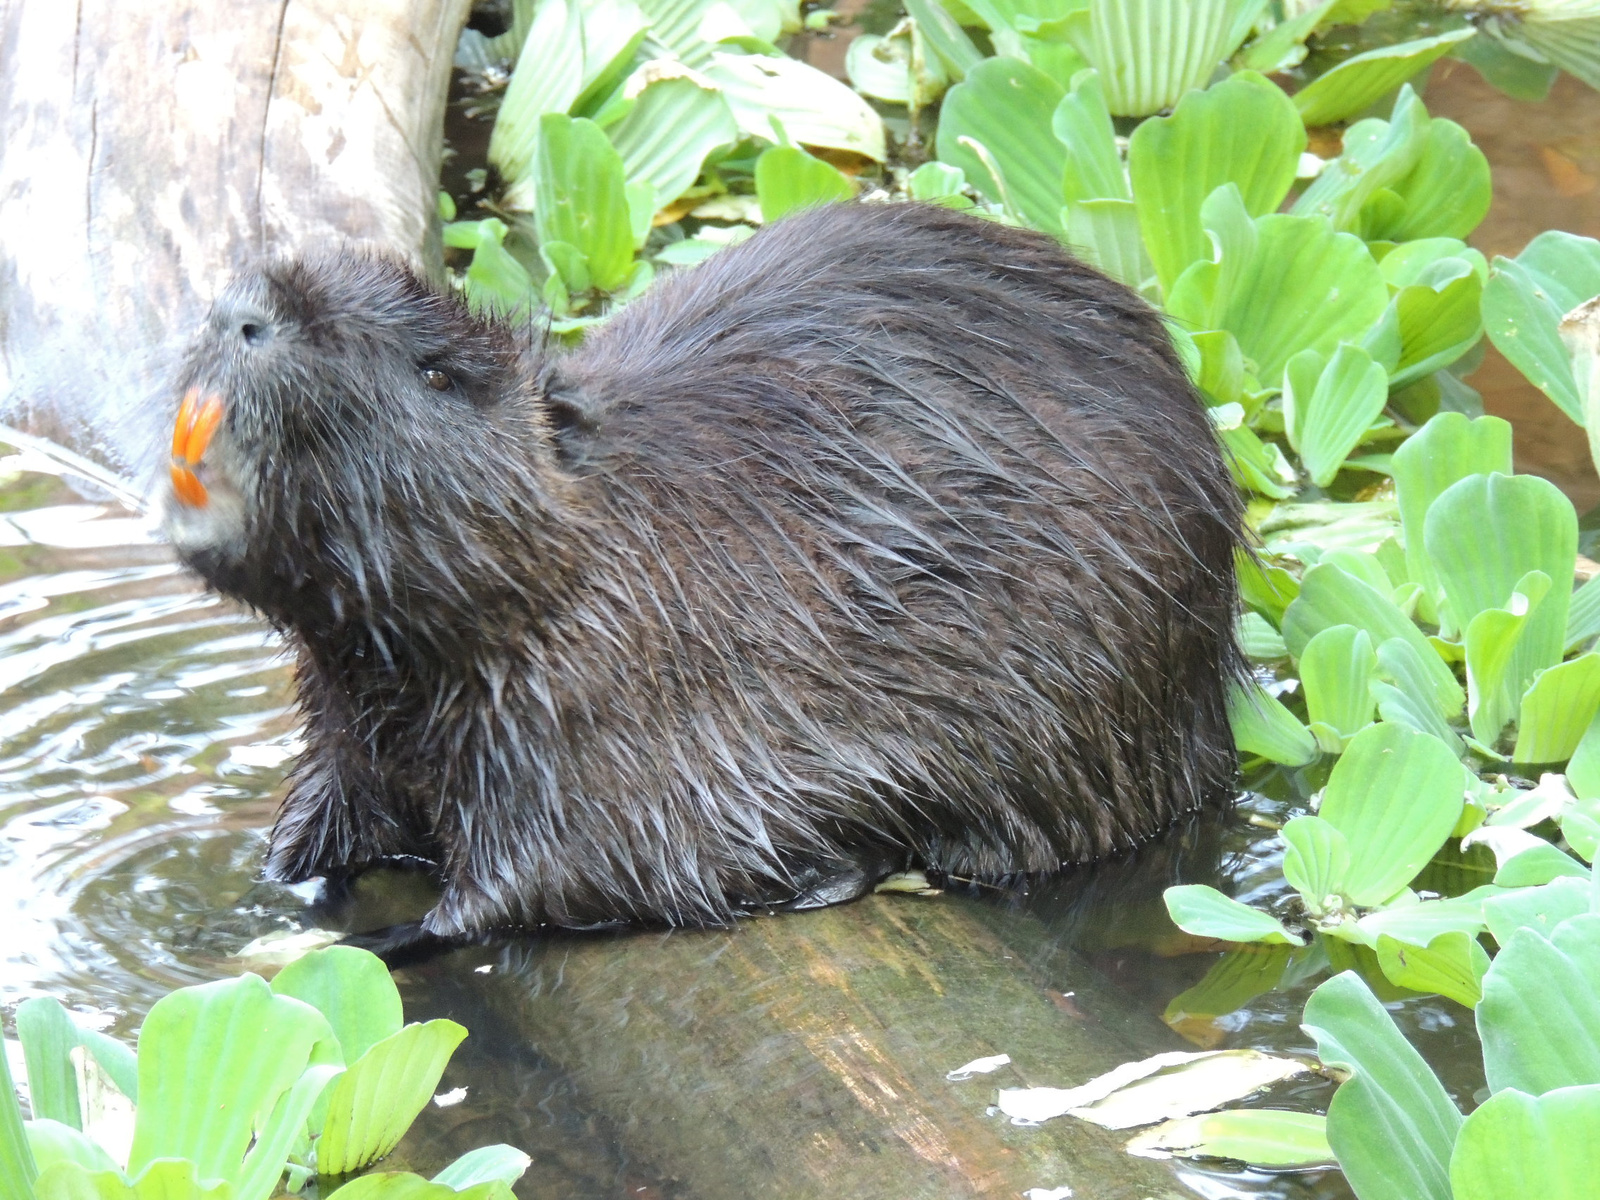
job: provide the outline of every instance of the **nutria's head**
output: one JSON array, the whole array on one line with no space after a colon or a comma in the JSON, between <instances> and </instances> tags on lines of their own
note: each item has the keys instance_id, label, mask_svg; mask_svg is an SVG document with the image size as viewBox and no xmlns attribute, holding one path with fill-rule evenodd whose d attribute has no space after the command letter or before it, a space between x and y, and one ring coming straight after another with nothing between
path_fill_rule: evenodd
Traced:
<instances>
[{"instance_id":1,"label":"nutria's head","mask_svg":"<svg viewBox=\"0 0 1600 1200\"><path fill-rule=\"evenodd\" d=\"M345 256L277 264L237 277L218 298L174 389L179 401L162 499L165 531L183 559L216 588L251 603L284 625L357 622L404 625L408 608L469 590L463 583L499 578L508 526L528 521L545 505L537 467L546 437L538 403L535 358L505 328L478 319L452 297L438 294L399 265L368 257Z\"/></svg>"}]
</instances>

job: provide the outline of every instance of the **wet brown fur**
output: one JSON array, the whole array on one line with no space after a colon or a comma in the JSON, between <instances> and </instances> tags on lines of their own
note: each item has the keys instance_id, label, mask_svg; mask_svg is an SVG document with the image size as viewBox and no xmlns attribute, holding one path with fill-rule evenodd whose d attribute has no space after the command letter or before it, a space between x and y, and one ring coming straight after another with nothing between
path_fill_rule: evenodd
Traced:
<instances>
[{"instance_id":1,"label":"wet brown fur","mask_svg":"<svg viewBox=\"0 0 1600 1200\"><path fill-rule=\"evenodd\" d=\"M928 206L840 206L797 216L660 283L564 356L553 356L384 263L350 257L282 264L237 282L219 303L180 383L219 388L229 403L223 434L245 517L238 538L183 554L215 586L254 604L286 632L295 650L308 738L273 835L268 873L292 881L407 853L437 860L447 888L428 925L440 933L514 922L578 925L614 919L714 925L756 905L837 898L902 863L973 875L1049 869L1131 847L1229 790L1234 768L1224 685L1242 669L1231 631L1240 506L1203 410L1153 310L1040 235ZM444 371L449 390L427 387L422 371Z\"/></svg>"}]
</instances>

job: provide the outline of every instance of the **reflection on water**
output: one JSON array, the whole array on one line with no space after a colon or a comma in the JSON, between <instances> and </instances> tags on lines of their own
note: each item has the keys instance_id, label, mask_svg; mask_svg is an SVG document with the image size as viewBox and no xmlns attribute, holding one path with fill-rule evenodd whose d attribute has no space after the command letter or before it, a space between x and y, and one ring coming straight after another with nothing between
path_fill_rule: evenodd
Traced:
<instances>
[{"instance_id":1,"label":"reflection on water","mask_svg":"<svg viewBox=\"0 0 1600 1200\"><path fill-rule=\"evenodd\" d=\"M840 1054L812 1025L834 1019L792 1005L794 972L840 971L861 998L884 963L937 980L935 1008L901 1010L893 988L848 1017L866 1054L879 1038L896 1065L917 1064L894 1104L871 1112L884 1143L868 1157L897 1172L896 1113L926 1102L935 1128L953 1105L1006 1154L1031 1155L1063 1128L994 1131L984 1109L999 1078L946 1097L943 1071L981 1053L1014 1049L1036 1030L1089 1031L1081 1061L1067 1052L1026 1082L1068 1085L1095 1071L1093 1053L1133 1057L1186 1045L1158 1019L1171 1000L1200 981L1220 955L1167 923L1160 893L1172 881L1213 882L1248 900L1271 901L1282 887L1272 826L1301 810L1320 779L1302 772L1266 775L1232 821L1209 820L1165 839L1136 858L1002 893L986 887L936 900L876 898L842 915L755 921L732 933L513 941L418 957L398 972L411 1017L452 1016L472 1030L440 1089L468 1088L462 1104L428 1110L393 1162L430 1170L473 1146L506 1140L534 1154L535 1166L517 1190L526 1198L721 1196L743 1179L749 1195L810 1195L782 1173L803 1167L826 1179L831 1155L857 1172L862 1149L810 1143L862 1116L839 1082ZM367 877L341 902L307 910L309 894L256 881L266 827L296 738L289 673L272 632L249 614L199 591L126 512L83 503L54 480L30 474L6 479L0 464L0 947L0 1003L7 1017L23 998L54 994L92 1022L129 1037L152 1002L171 988L244 970L235 954L255 937L319 922L356 930L413 919L432 901L427 877L395 871ZM1480 1085L1469 1013L1449 1002L1422 997L1400 1007L1401 1019L1465 1108ZM1298 1020L1311 980L1215 1019L1196 1041L1308 1051ZM1186 1166L1177 1175L1191 1196L1345 1197L1344 1184L1331 1172L1276 1177ZM808 937L828 929L832 955L799 963L782 933L809 919ZM1263 1103L1323 1107L1329 1085L1315 1080L1273 1093ZM900 1193L893 1173L856 1194L947 1195L935 1185ZM951 947L952 929L980 950Z\"/></svg>"}]
</instances>

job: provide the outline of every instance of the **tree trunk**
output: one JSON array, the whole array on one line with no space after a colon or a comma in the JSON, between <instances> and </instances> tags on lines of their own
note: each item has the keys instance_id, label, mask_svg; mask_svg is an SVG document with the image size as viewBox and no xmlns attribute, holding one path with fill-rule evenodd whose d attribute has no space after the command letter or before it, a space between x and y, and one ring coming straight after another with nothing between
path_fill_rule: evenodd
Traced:
<instances>
[{"instance_id":1,"label":"tree trunk","mask_svg":"<svg viewBox=\"0 0 1600 1200\"><path fill-rule=\"evenodd\" d=\"M147 471L172 404L166 383L187 338L230 273L253 259L334 244L369 247L433 269L440 259L435 204L442 147L442 124L454 46L470 0L284 0L256 3L0 0L0 416L139 472Z\"/></svg>"}]
</instances>

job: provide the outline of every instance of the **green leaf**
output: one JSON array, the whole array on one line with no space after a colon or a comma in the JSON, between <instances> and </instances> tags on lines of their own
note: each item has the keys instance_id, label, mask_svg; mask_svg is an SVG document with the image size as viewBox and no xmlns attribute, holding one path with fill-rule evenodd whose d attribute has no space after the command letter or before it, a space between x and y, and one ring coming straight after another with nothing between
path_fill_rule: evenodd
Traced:
<instances>
[{"instance_id":1,"label":"green leaf","mask_svg":"<svg viewBox=\"0 0 1600 1200\"><path fill-rule=\"evenodd\" d=\"M1296 93L1293 100L1307 126L1331 124L1357 114L1403 84L1462 41L1474 35L1471 28L1451 31L1437 36L1381 47L1349 58Z\"/></svg>"},{"instance_id":2,"label":"green leaf","mask_svg":"<svg viewBox=\"0 0 1600 1200\"><path fill-rule=\"evenodd\" d=\"M814 67L786 56L748 55L715 52L703 73L720 87L742 135L771 141L775 118L795 144L850 152L883 163L886 151L883 121L865 100L846 85Z\"/></svg>"},{"instance_id":3,"label":"green leaf","mask_svg":"<svg viewBox=\"0 0 1600 1200\"><path fill-rule=\"evenodd\" d=\"M1201 205L1219 186L1236 184L1246 209L1253 217L1274 212L1292 185L1306 140L1292 103L1278 87L1253 72L1241 72L1204 91L1185 95L1171 116L1144 121L1132 134L1127 157L1143 235L1163 290L1170 290L1185 267L1207 256L1207 243L1201 223ZM1275 371L1263 370L1262 378L1275 377Z\"/></svg>"},{"instance_id":4,"label":"green leaf","mask_svg":"<svg viewBox=\"0 0 1600 1200\"><path fill-rule=\"evenodd\" d=\"M1388 397L1389 381L1383 367L1373 361L1364 348L1345 342L1326 360L1314 350L1303 351L1291 359L1285 372L1283 407L1289 440L1301 454L1303 466L1315 483L1324 488L1333 481L1344 462L1382 412Z\"/></svg>"},{"instance_id":5,"label":"green leaf","mask_svg":"<svg viewBox=\"0 0 1600 1200\"><path fill-rule=\"evenodd\" d=\"M140 1032L138 1104L128 1173L136 1176L156 1159L183 1158L194 1162L200 1179L224 1179L236 1183L239 1200L265 1200L279 1179L290 1144L300 1132L314 1101L338 1068L337 1044L328 1021L312 1006L274 993L260 977L249 975L176 990L155 1003Z\"/></svg>"},{"instance_id":6,"label":"green leaf","mask_svg":"<svg viewBox=\"0 0 1600 1200\"><path fill-rule=\"evenodd\" d=\"M1060 236L1067 152L1051 131L1053 115L1065 96L1064 89L1038 69L1016 58L991 58L971 70L965 81L948 91L941 108L936 147L939 160L962 169L976 190L994 202L1014 205L1019 216L1031 226ZM989 157L988 164L972 144L982 147Z\"/></svg>"},{"instance_id":7,"label":"green leaf","mask_svg":"<svg viewBox=\"0 0 1600 1200\"><path fill-rule=\"evenodd\" d=\"M834 167L793 146L775 146L766 150L758 157L755 168L755 182L763 219L770 223L792 212L850 199L855 191L850 180Z\"/></svg>"},{"instance_id":8,"label":"green leaf","mask_svg":"<svg viewBox=\"0 0 1600 1200\"><path fill-rule=\"evenodd\" d=\"M1556 78L1560 73L1559 68L1547 62L1533 60L1524 54L1512 52L1499 37L1485 35L1465 41L1453 51L1454 56L1473 65L1488 83L1509 97L1537 103L1546 100Z\"/></svg>"},{"instance_id":9,"label":"green leaf","mask_svg":"<svg viewBox=\"0 0 1600 1200\"><path fill-rule=\"evenodd\" d=\"M1384 347L1392 345L1395 353L1393 361L1385 359L1384 365L1393 373L1389 386L1398 390L1456 362L1477 342L1482 333L1480 310L1482 284L1465 259L1446 259L1439 266L1454 264L1459 272L1456 277L1433 285L1425 283L1403 287L1392 299L1380 324L1366 337L1365 344L1380 356Z\"/></svg>"},{"instance_id":10,"label":"green leaf","mask_svg":"<svg viewBox=\"0 0 1600 1200\"><path fill-rule=\"evenodd\" d=\"M1281 626L1287 608L1299 594L1300 583L1291 573L1280 566L1273 565L1241 551L1235 555L1236 572L1242 599L1249 608L1261 614L1274 625ZM1197 341L1205 352L1204 334Z\"/></svg>"},{"instance_id":11,"label":"green leaf","mask_svg":"<svg viewBox=\"0 0 1600 1200\"><path fill-rule=\"evenodd\" d=\"M1553 484L1534 476L1510 476L1497 474L1468 476L1447 488L1431 505L1425 519L1424 542L1444 595L1451 625L1469 630L1469 672L1472 665L1472 621L1487 609L1503 609L1529 572L1542 572L1550 581L1573 578L1577 537L1576 517L1571 504ZM1497 680L1481 674L1473 727L1478 740L1492 743L1504 721L1514 717L1517 705L1535 673L1562 660L1570 591L1552 586L1541 598L1522 592L1533 607L1508 648L1502 676ZM1513 637L1511 618L1493 617L1479 629L1480 642L1492 634L1498 639Z\"/></svg>"},{"instance_id":12,"label":"green leaf","mask_svg":"<svg viewBox=\"0 0 1600 1200\"><path fill-rule=\"evenodd\" d=\"M1346 972L1319 986L1306 1005L1303 1029L1315 1039L1322 1063L1347 1069L1351 1077L1340 1085L1329 1105L1327 1138L1354 1192L1364 1200L1452 1200L1449 1173L1450 1154L1463 1119L1438 1080L1359 977Z\"/></svg>"},{"instance_id":13,"label":"green leaf","mask_svg":"<svg viewBox=\"0 0 1600 1200\"><path fill-rule=\"evenodd\" d=\"M1349 844L1350 864L1345 876L1344 894L1358 906L1383 904L1411 882L1450 835L1464 805L1464 770L1448 747L1434 737L1396 725L1380 722L1356 734L1332 770L1319 811L1320 817L1343 833Z\"/></svg>"},{"instance_id":14,"label":"green leaf","mask_svg":"<svg viewBox=\"0 0 1600 1200\"><path fill-rule=\"evenodd\" d=\"M658 61L643 65L631 80L646 80L627 114L607 131L623 163L625 180L630 184L650 183L657 208L671 204L696 182L708 153L737 141L739 132L725 99L707 80L676 63Z\"/></svg>"},{"instance_id":15,"label":"green leaf","mask_svg":"<svg viewBox=\"0 0 1600 1200\"><path fill-rule=\"evenodd\" d=\"M1099 199L1072 203L1065 209L1063 223L1066 243L1082 259L1135 290L1153 277L1153 269L1140 236L1136 206L1129 200Z\"/></svg>"},{"instance_id":16,"label":"green leaf","mask_svg":"<svg viewBox=\"0 0 1600 1200\"><path fill-rule=\"evenodd\" d=\"M1336 902L1343 893L1350 866L1349 842L1338 829L1320 817L1308 815L1293 818L1283 826L1282 835L1286 848L1282 869L1287 882L1301 894L1309 911L1318 916L1341 905L1327 903L1330 899Z\"/></svg>"},{"instance_id":17,"label":"green leaf","mask_svg":"<svg viewBox=\"0 0 1600 1200\"><path fill-rule=\"evenodd\" d=\"M1171 887L1163 893L1170 917L1181 929L1198 936L1238 942L1260 942L1299 945L1301 940L1291 935L1274 917L1229 898L1210 886L1196 884Z\"/></svg>"},{"instance_id":18,"label":"green leaf","mask_svg":"<svg viewBox=\"0 0 1600 1200\"><path fill-rule=\"evenodd\" d=\"M1571 757L1600 707L1600 654L1591 653L1546 669L1538 675L1523 697L1519 713L1519 726L1513 761L1519 763L1563 763Z\"/></svg>"},{"instance_id":19,"label":"green leaf","mask_svg":"<svg viewBox=\"0 0 1600 1200\"><path fill-rule=\"evenodd\" d=\"M1570 356L1558 330L1563 316L1600 292L1600 241L1552 230L1535 237L1515 260L1496 257L1483 297L1483 319L1491 341L1514 366L1577 423L1583 425L1583 401L1574 378Z\"/></svg>"},{"instance_id":20,"label":"green leaf","mask_svg":"<svg viewBox=\"0 0 1600 1200\"><path fill-rule=\"evenodd\" d=\"M1466 932L1453 932L1439 935L1425 949L1410 945L1388 936L1379 936L1375 949L1384 974L1394 983L1417 992L1441 994L1471 1009L1476 1006L1482 995L1481 979L1490 966L1489 957L1475 938Z\"/></svg>"},{"instance_id":21,"label":"green leaf","mask_svg":"<svg viewBox=\"0 0 1600 1200\"><path fill-rule=\"evenodd\" d=\"M1523 688L1519 677L1517 655L1528 626L1550 588L1548 575L1534 570L1518 583L1504 609L1487 609L1475 616L1467 627L1464 640L1468 687L1468 710L1474 738L1491 752L1505 724L1517 716Z\"/></svg>"},{"instance_id":22,"label":"green leaf","mask_svg":"<svg viewBox=\"0 0 1600 1200\"><path fill-rule=\"evenodd\" d=\"M460 1190L485 1182L498 1181L510 1186L522 1176L532 1161L529 1155L509 1145L499 1144L479 1148L462 1155L433 1177L433 1181Z\"/></svg>"},{"instance_id":23,"label":"green leaf","mask_svg":"<svg viewBox=\"0 0 1600 1200\"><path fill-rule=\"evenodd\" d=\"M1388 305L1388 291L1376 263L1358 237L1337 232L1322 218L1273 214L1256 219L1257 241L1254 254L1229 291L1220 325L1235 334L1245 355L1255 362L1257 376L1265 381L1279 378L1291 356L1308 349L1329 356L1341 342L1357 339L1382 316Z\"/></svg>"},{"instance_id":24,"label":"green leaf","mask_svg":"<svg viewBox=\"0 0 1600 1200\"><path fill-rule=\"evenodd\" d=\"M1578 874L1558 877L1540 886L1518 887L1486 900L1483 905L1485 924L1497 943L1504 947L1520 929L1527 929L1545 938L1566 920L1589 912L1591 905L1591 880L1582 877L1582 867L1554 846L1549 848L1577 869ZM1508 867L1526 855L1519 855L1508 863Z\"/></svg>"},{"instance_id":25,"label":"green leaf","mask_svg":"<svg viewBox=\"0 0 1600 1200\"><path fill-rule=\"evenodd\" d=\"M40 1176L37 1186L38 1200L234 1200L235 1190L229 1181L201 1179L193 1163L182 1159L162 1159L152 1163L129 1183L115 1170L92 1171L75 1161L59 1160Z\"/></svg>"},{"instance_id":26,"label":"green leaf","mask_svg":"<svg viewBox=\"0 0 1600 1200\"><path fill-rule=\"evenodd\" d=\"M569 112L598 86L613 79L630 62L650 25L637 5L626 0L551 0L538 6L526 44L538 47L539 53L521 55L499 109L490 139L489 158L509 184L505 200L513 208L529 208L536 202L535 168L544 115Z\"/></svg>"},{"instance_id":27,"label":"green leaf","mask_svg":"<svg viewBox=\"0 0 1600 1200\"><path fill-rule=\"evenodd\" d=\"M938 58L949 78L959 82L982 61L984 56L950 13L936 0L905 0L905 11L915 24L928 46Z\"/></svg>"},{"instance_id":28,"label":"green leaf","mask_svg":"<svg viewBox=\"0 0 1600 1200\"><path fill-rule=\"evenodd\" d=\"M1343 749L1342 739L1347 739L1372 721L1375 704L1369 690L1377 668L1377 659L1367 632L1350 625L1337 625L1321 631L1308 642L1300 657L1299 665L1309 718L1313 728L1320 724L1332 730L1336 744L1322 748L1336 753Z\"/></svg>"},{"instance_id":29,"label":"green leaf","mask_svg":"<svg viewBox=\"0 0 1600 1200\"><path fill-rule=\"evenodd\" d=\"M47 1119L81 1130L78 1090L70 1052L80 1041L77 1028L61 1005L54 999L39 997L24 1002L16 1009L16 1032L24 1051L32 1112L35 1119Z\"/></svg>"},{"instance_id":30,"label":"green leaf","mask_svg":"<svg viewBox=\"0 0 1600 1200\"><path fill-rule=\"evenodd\" d=\"M1477 1009L1477 1026L1483 1046L1485 1073L1491 1092L1514 1088L1537 1095L1559 1088L1600 1083L1600 990L1593 985L1600 976L1600 914L1587 913L1564 920L1546 937L1524 926L1504 943L1483 981L1483 998Z\"/></svg>"},{"instance_id":31,"label":"green leaf","mask_svg":"<svg viewBox=\"0 0 1600 1200\"><path fill-rule=\"evenodd\" d=\"M361 1176L347 1183L332 1193L328 1200L438 1200L513 1200L513 1193L505 1182L495 1179L475 1184L458 1191L448 1185L409 1173L378 1172Z\"/></svg>"},{"instance_id":32,"label":"green leaf","mask_svg":"<svg viewBox=\"0 0 1600 1200\"><path fill-rule=\"evenodd\" d=\"M1409 578L1423 585L1430 617L1443 592L1425 548L1425 519L1429 507L1448 487L1471 474L1512 473L1512 431L1509 422L1490 416L1470 419L1459 413L1438 413L1395 450L1391 467L1403 530Z\"/></svg>"},{"instance_id":33,"label":"green leaf","mask_svg":"<svg viewBox=\"0 0 1600 1200\"><path fill-rule=\"evenodd\" d=\"M74 1162L90 1171L116 1171L116 1164L101 1146L77 1128L52 1119L37 1118L26 1123L26 1130L35 1161L41 1173L56 1162L64 1160Z\"/></svg>"},{"instance_id":34,"label":"green leaf","mask_svg":"<svg viewBox=\"0 0 1600 1200\"><path fill-rule=\"evenodd\" d=\"M622 160L602 130L592 121L548 113L540 122L540 137L534 174L537 181L535 219L541 250L556 242L573 247L584 258L591 286L607 293L621 287L632 268L634 247ZM574 281L563 271L570 288Z\"/></svg>"},{"instance_id":35,"label":"green leaf","mask_svg":"<svg viewBox=\"0 0 1600 1200\"><path fill-rule=\"evenodd\" d=\"M1381 646L1395 637L1409 645L1414 652L1413 665L1418 662L1431 684L1430 693L1447 698L1457 686L1452 672L1417 627L1388 598L1332 563L1311 567L1302 579L1300 594L1285 612L1282 629L1291 653L1298 656L1317 632L1335 625L1350 624L1367 631L1375 645Z\"/></svg>"},{"instance_id":36,"label":"green leaf","mask_svg":"<svg viewBox=\"0 0 1600 1200\"><path fill-rule=\"evenodd\" d=\"M38 1172L28 1138L10 1071L8 1051L4 1037L0 1037L0 1195L26 1200L34 1196L34 1185Z\"/></svg>"},{"instance_id":37,"label":"green leaf","mask_svg":"<svg viewBox=\"0 0 1600 1200\"><path fill-rule=\"evenodd\" d=\"M905 22L885 36L863 34L853 38L846 51L845 68L847 77L859 93L886 102L924 107L937 99L950 83L941 58L925 49L920 33L914 25Z\"/></svg>"},{"instance_id":38,"label":"green leaf","mask_svg":"<svg viewBox=\"0 0 1600 1200\"><path fill-rule=\"evenodd\" d=\"M1578 588L1570 598L1565 649L1569 652L1600 634L1600 576L1595 576Z\"/></svg>"},{"instance_id":39,"label":"green leaf","mask_svg":"<svg viewBox=\"0 0 1600 1200\"><path fill-rule=\"evenodd\" d=\"M1111 112L1120 116L1143 116L1170 107L1192 89L1203 86L1246 37L1263 5L1262 0L1089 0L1086 8L1068 8L1067 36L1092 66L1102 71Z\"/></svg>"},{"instance_id":40,"label":"green leaf","mask_svg":"<svg viewBox=\"0 0 1600 1200\"><path fill-rule=\"evenodd\" d=\"M1115 142L1115 135L1098 72L1086 69L1073 77L1069 90L1055 110L1052 119L1053 132L1066 149L1065 197L1068 202L1105 199L1121 201L1131 201L1128 183Z\"/></svg>"},{"instance_id":41,"label":"green leaf","mask_svg":"<svg viewBox=\"0 0 1600 1200\"><path fill-rule=\"evenodd\" d=\"M1414 642L1391 638L1379 646L1377 653L1379 674L1442 719L1460 715L1465 705L1465 694L1448 671L1441 674L1432 668L1438 656L1420 647Z\"/></svg>"},{"instance_id":42,"label":"green leaf","mask_svg":"<svg viewBox=\"0 0 1600 1200\"><path fill-rule=\"evenodd\" d=\"M1220 1112L1168 1121L1134 1140L1141 1145L1152 1143L1162 1149L1186 1158L1205 1157L1239 1160L1252 1165L1275 1167L1308 1166L1332 1161L1334 1155L1326 1140L1325 1116L1277 1109L1245 1109Z\"/></svg>"},{"instance_id":43,"label":"green leaf","mask_svg":"<svg viewBox=\"0 0 1600 1200\"><path fill-rule=\"evenodd\" d=\"M344 1175L387 1155L427 1104L453 1051L468 1034L461 1025L443 1019L410 1025L379 1042L337 1079L330 1090L326 1120L316 1146L318 1172L322 1175Z\"/></svg>"},{"instance_id":44,"label":"green leaf","mask_svg":"<svg viewBox=\"0 0 1600 1200\"><path fill-rule=\"evenodd\" d=\"M1491 23L1490 28L1513 48L1566 70L1592 88L1600 88L1600 18L1591 4L1580 3L1548 3L1528 6L1531 11L1519 14L1514 24Z\"/></svg>"},{"instance_id":45,"label":"green leaf","mask_svg":"<svg viewBox=\"0 0 1600 1200\"><path fill-rule=\"evenodd\" d=\"M1365 212L1369 201L1376 193L1406 179L1416 165L1429 136L1429 116L1409 85L1402 87L1389 121L1371 119L1358 122L1345 132L1341 157L1329 162L1293 205L1294 214L1326 216L1341 232L1362 233L1371 216Z\"/></svg>"},{"instance_id":46,"label":"green leaf","mask_svg":"<svg viewBox=\"0 0 1600 1200\"><path fill-rule=\"evenodd\" d=\"M1269 31L1254 40L1237 58L1238 64L1245 68L1269 74L1282 68L1295 66L1304 59L1305 51L1303 43L1322 22L1325 16L1341 0L1322 0L1311 7L1274 25Z\"/></svg>"},{"instance_id":47,"label":"green leaf","mask_svg":"<svg viewBox=\"0 0 1600 1200\"><path fill-rule=\"evenodd\" d=\"M1237 747L1242 751L1292 766L1301 766L1315 760L1318 752L1315 738L1284 705L1251 680L1244 686L1236 686L1230 691L1228 714Z\"/></svg>"},{"instance_id":48,"label":"green leaf","mask_svg":"<svg viewBox=\"0 0 1600 1200\"><path fill-rule=\"evenodd\" d=\"M1490 169L1484 154L1472 143L1466 130L1451 120L1431 118L1414 167L1401 178L1385 185L1401 202L1400 207L1385 217L1369 202L1362 210L1362 236L1369 241L1383 240L1401 242L1434 237L1465 238L1486 217L1492 197Z\"/></svg>"},{"instance_id":49,"label":"green leaf","mask_svg":"<svg viewBox=\"0 0 1600 1200\"><path fill-rule=\"evenodd\" d=\"M1398 905L1368 913L1360 918L1352 940L1375 946L1384 936L1417 947L1425 947L1445 934L1460 933L1475 937L1486 928L1484 909L1488 899L1501 893L1503 889L1486 884L1463 896Z\"/></svg>"},{"instance_id":50,"label":"green leaf","mask_svg":"<svg viewBox=\"0 0 1600 1200\"><path fill-rule=\"evenodd\" d=\"M1240 645L1248 657L1260 661L1271 661L1288 657L1288 649L1280 634L1265 618L1254 612L1245 612L1238 621L1238 634Z\"/></svg>"},{"instance_id":51,"label":"green leaf","mask_svg":"<svg viewBox=\"0 0 1600 1200\"><path fill-rule=\"evenodd\" d=\"M1461 1129L1450 1167L1455 1200L1586 1200L1594 1194L1596 1178L1600 1178L1600 1140L1593 1135L1600 1126L1600 1086L1566 1088L1537 1097L1512 1089L1491 1097L1468 1118Z\"/></svg>"},{"instance_id":52,"label":"green leaf","mask_svg":"<svg viewBox=\"0 0 1600 1200\"><path fill-rule=\"evenodd\" d=\"M971 207L971 201L963 194L966 183L965 174L960 169L938 161L931 161L923 164L910 174L907 180L907 192L911 199L927 203L948 203L952 207Z\"/></svg>"},{"instance_id":53,"label":"green leaf","mask_svg":"<svg viewBox=\"0 0 1600 1200\"><path fill-rule=\"evenodd\" d=\"M320 1011L330 1024L346 1062L356 1062L376 1043L396 1034L404 1024L401 996L382 960L370 952L351 946L334 945L312 952L286 965L271 982L272 992L305 1002Z\"/></svg>"}]
</instances>

